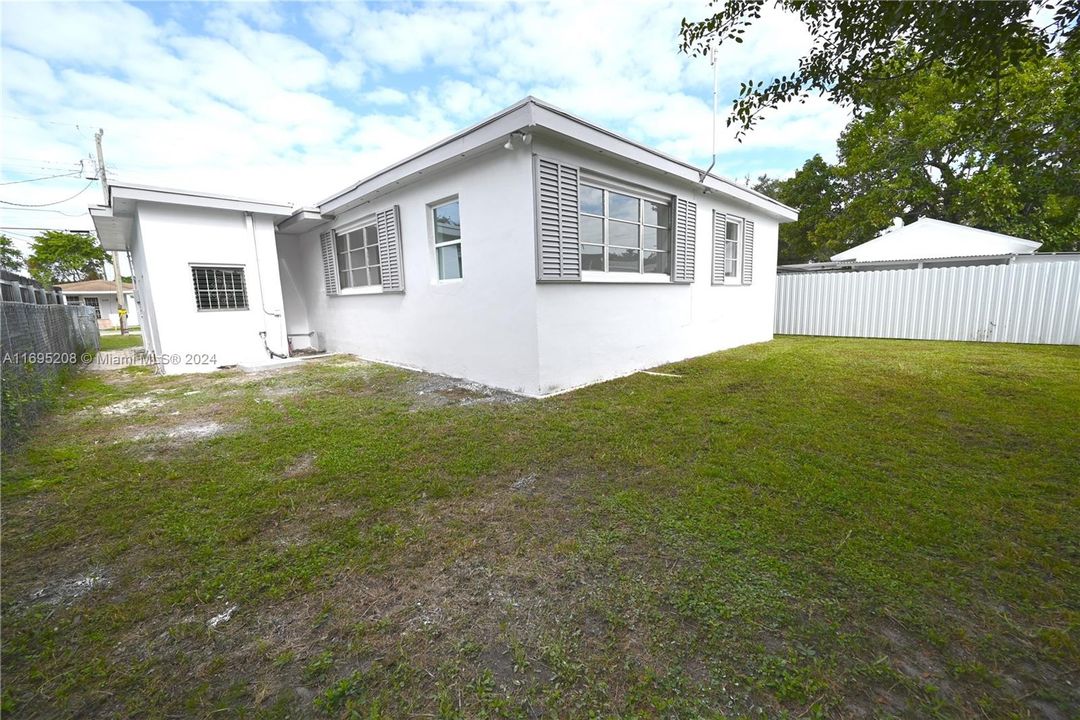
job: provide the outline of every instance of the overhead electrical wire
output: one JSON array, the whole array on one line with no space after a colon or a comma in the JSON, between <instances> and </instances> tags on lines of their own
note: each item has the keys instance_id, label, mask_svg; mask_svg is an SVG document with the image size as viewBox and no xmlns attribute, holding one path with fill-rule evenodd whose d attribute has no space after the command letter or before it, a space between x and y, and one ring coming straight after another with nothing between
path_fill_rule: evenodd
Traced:
<instances>
[{"instance_id":1,"label":"overhead electrical wire","mask_svg":"<svg viewBox=\"0 0 1080 720\"><path fill-rule=\"evenodd\" d=\"M81 170L76 170L71 172L66 173L20 180L4 182L0 183L0 186L32 182L68 177L73 177L81 174Z\"/></svg>"},{"instance_id":2,"label":"overhead electrical wire","mask_svg":"<svg viewBox=\"0 0 1080 720\"><path fill-rule=\"evenodd\" d=\"M11 201L0 200L0 204L16 207L25 208L41 208L61 204L69 201L77 197L88 190L95 181L91 179L80 191L71 196L58 201L39 204L26 204L10 202Z\"/></svg>"}]
</instances>

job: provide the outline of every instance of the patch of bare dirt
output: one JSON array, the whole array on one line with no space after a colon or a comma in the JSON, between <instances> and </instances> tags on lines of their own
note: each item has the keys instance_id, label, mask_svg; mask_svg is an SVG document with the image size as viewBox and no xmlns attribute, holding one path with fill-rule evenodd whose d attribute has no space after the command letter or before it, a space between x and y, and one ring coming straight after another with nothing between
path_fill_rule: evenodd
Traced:
<instances>
[{"instance_id":1,"label":"patch of bare dirt","mask_svg":"<svg viewBox=\"0 0 1080 720\"><path fill-rule=\"evenodd\" d=\"M417 396L412 410L419 410L451 406L467 406L493 404L512 404L525 401L530 398L477 383L449 377L424 373L420 373L406 385L407 390Z\"/></svg>"},{"instance_id":2,"label":"patch of bare dirt","mask_svg":"<svg viewBox=\"0 0 1080 720\"><path fill-rule=\"evenodd\" d=\"M83 574L54 581L33 592L29 597L30 604L43 603L50 605L67 605L71 604L90 592L107 587L111 584L111 580L101 568L95 568Z\"/></svg>"}]
</instances>

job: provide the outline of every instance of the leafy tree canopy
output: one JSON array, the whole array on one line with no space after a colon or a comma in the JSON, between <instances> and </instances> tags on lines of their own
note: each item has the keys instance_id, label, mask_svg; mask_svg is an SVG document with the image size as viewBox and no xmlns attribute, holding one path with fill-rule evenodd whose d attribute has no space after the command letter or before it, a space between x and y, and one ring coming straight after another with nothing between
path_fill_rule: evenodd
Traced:
<instances>
[{"instance_id":1,"label":"leafy tree canopy","mask_svg":"<svg viewBox=\"0 0 1080 720\"><path fill-rule=\"evenodd\" d=\"M31 275L40 282L46 285L64 282L70 282L104 278L104 270L108 256L95 237L89 234L64 232L51 230L42 233L33 240L32 251L27 263Z\"/></svg>"},{"instance_id":2,"label":"leafy tree canopy","mask_svg":"<svg viewBox=\"0 0 1080 720\"><path fill-rule=\"evenodd\" d=\"M781 226L781 262L823 260L845 248L871 239L897 216L910 223L923 216L1042 241L1044 251L1080 249L1080 113L1080 53L1071 52L1028 60L1006 75L976 83L958 79L938 64L921 70L890 92L866 92L867 111L850 123L838 141L838 162L832 166L817 156L807 161L794 177L786 180L760 178L757 188L802 211L799 222Z\"/></svg>"},{"instance_id":3,"label":"leafy tree canopy","mask_svg":"<svg viewBox=\"0 0 1080 720\"><path fill-rule=\"evenodd\" d=\"M16 247L11 239L5 235L0 234L0 268L8 271L17 273L21 271L25 262L22 252Z\"/></svg>"},{"instance_id":4,"label":"leafy tree canopy","mask_svg":"<svg viewBox=\"0 0 1080 720\"><path fill-rule=\"evenodd\" d=\"M752 129L764 111L793 100L804 100L814 91L858 110L868 102L867 94L882 92L932 66L943 79L959 85L1003 77L1009 68L1048 54L1054 49L1077 44L1076 24L1080 18L1080 0L1016 0L988 2L982 0L861 2L846 0L774 0L776 8L797 14L810 32L813 46L790 75L766 81L750 79L744 82L726 123L736 125L738 139ZM680 49L693 55L706 54L710 46L732 41L739 43L760 18L766 0L712 0L710 7L720 3L720 11L701 21L682 20Z\"/></svg>"}]
</instances>

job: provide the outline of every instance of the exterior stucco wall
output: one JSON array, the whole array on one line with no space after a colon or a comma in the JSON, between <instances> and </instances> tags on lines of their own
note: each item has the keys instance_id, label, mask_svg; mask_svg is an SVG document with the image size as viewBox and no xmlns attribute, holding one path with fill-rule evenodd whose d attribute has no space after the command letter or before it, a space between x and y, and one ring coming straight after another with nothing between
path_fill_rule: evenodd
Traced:
<instances>
[{"instance_id":1,"label":"exterior stucco wall","mask_svg":"<svg viewBox=\"0 0 1080 720\"><path fill-rule=\"evenodd\" d=\"M708 194L646 168L554 140L539 138L534 141L534 153L666 194L693 200L697 205L695 280L691 285L628 283L546 283L538 286L537 318L539 346L540 394L548 394L612 378L654 366L741 345L773 339L778 222L751 207L714 193ZM741 216L755 223L753 284L715 287L711 282L711 225L713 209Z\"/></svg>"},{"instance_id":2,"label":"exterior stucco wall","mask_svg":"<svg viewBox=\"0 0 1080 720\"><path fill-rule=\"evenodd\" d=\"M535 262L531 157L526 150L505 151L500 147L456 167L439 172L339 215L329 227L343 227L392 205L400 205L405 293L326 296L324 289L318 233L328 225L301 236L278 236L286 276L293 278L307 313L307 323L288 307L289 333L318 331L327 350L349 352L366 358L464 378L517 392L535 394L538 387ZM460 201L463 280L438 281L429 206L454 196Z\"/></svg>"},{"instance_id":3,"label":"exterior stucco wall","mask_svg":"<svg viewBox=\"0 0 1080 720\"><path fill-rule=\"evenodd\" d=\"M133 222L131 244L129 254L135 285L138 291L136 296L143 338L143 344L145 349L156 356L161 354L160 338L158 334L158 322L156 317L151 278L147 267L145 247L138 217L136 216Z\"/></svg>"},{"instance_id":4,"label":"exterior stucco wall","mask_svg":"<svg viewBox=\"0 0 1080 720\"><path fill-rule=\"evenodd\" d=\"M270 349L284 353L286 343L275 234L272 218L255 214L252 226L243 212L147 203L140 203L137 209L137 239L132 250L136 278L150 331L149 346L160 355L180 359L161 364L165 373L207 371L220 366L269 359L259 333L265 331ZM198 311L195 304L191 265L238 265L244 268L248 300L247 310Z\"/></svg>"}]
</instances>

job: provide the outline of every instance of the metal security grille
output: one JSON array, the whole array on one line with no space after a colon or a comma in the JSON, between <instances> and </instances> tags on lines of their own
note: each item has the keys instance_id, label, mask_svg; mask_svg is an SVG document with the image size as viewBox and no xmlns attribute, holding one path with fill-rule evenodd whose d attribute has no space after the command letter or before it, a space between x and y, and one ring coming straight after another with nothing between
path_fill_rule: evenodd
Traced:
<instances>
[{"instance_id":1,"label":"metal security grille","mask_svg":"<svg viewBox=\"0 0 1080 720\"><path fill-rule=\"evenodd\" d=\"M99 299L95 297L85 297L84 303L88 306L93 307L96 315L97 319L101 319L101 315L100 304Z\"/></svg>"},{"instance_id":2,"label":"metal security grille","mask_svg":"<svg viewBox=\"0 0 1080 720\"><path fill-rule=\"evenodd\" d=\"M248 306L243 267L224 267L192 266L192 273L197 307L200 311L223 310L247 310Z\"/></svg>"}]
</instances>

